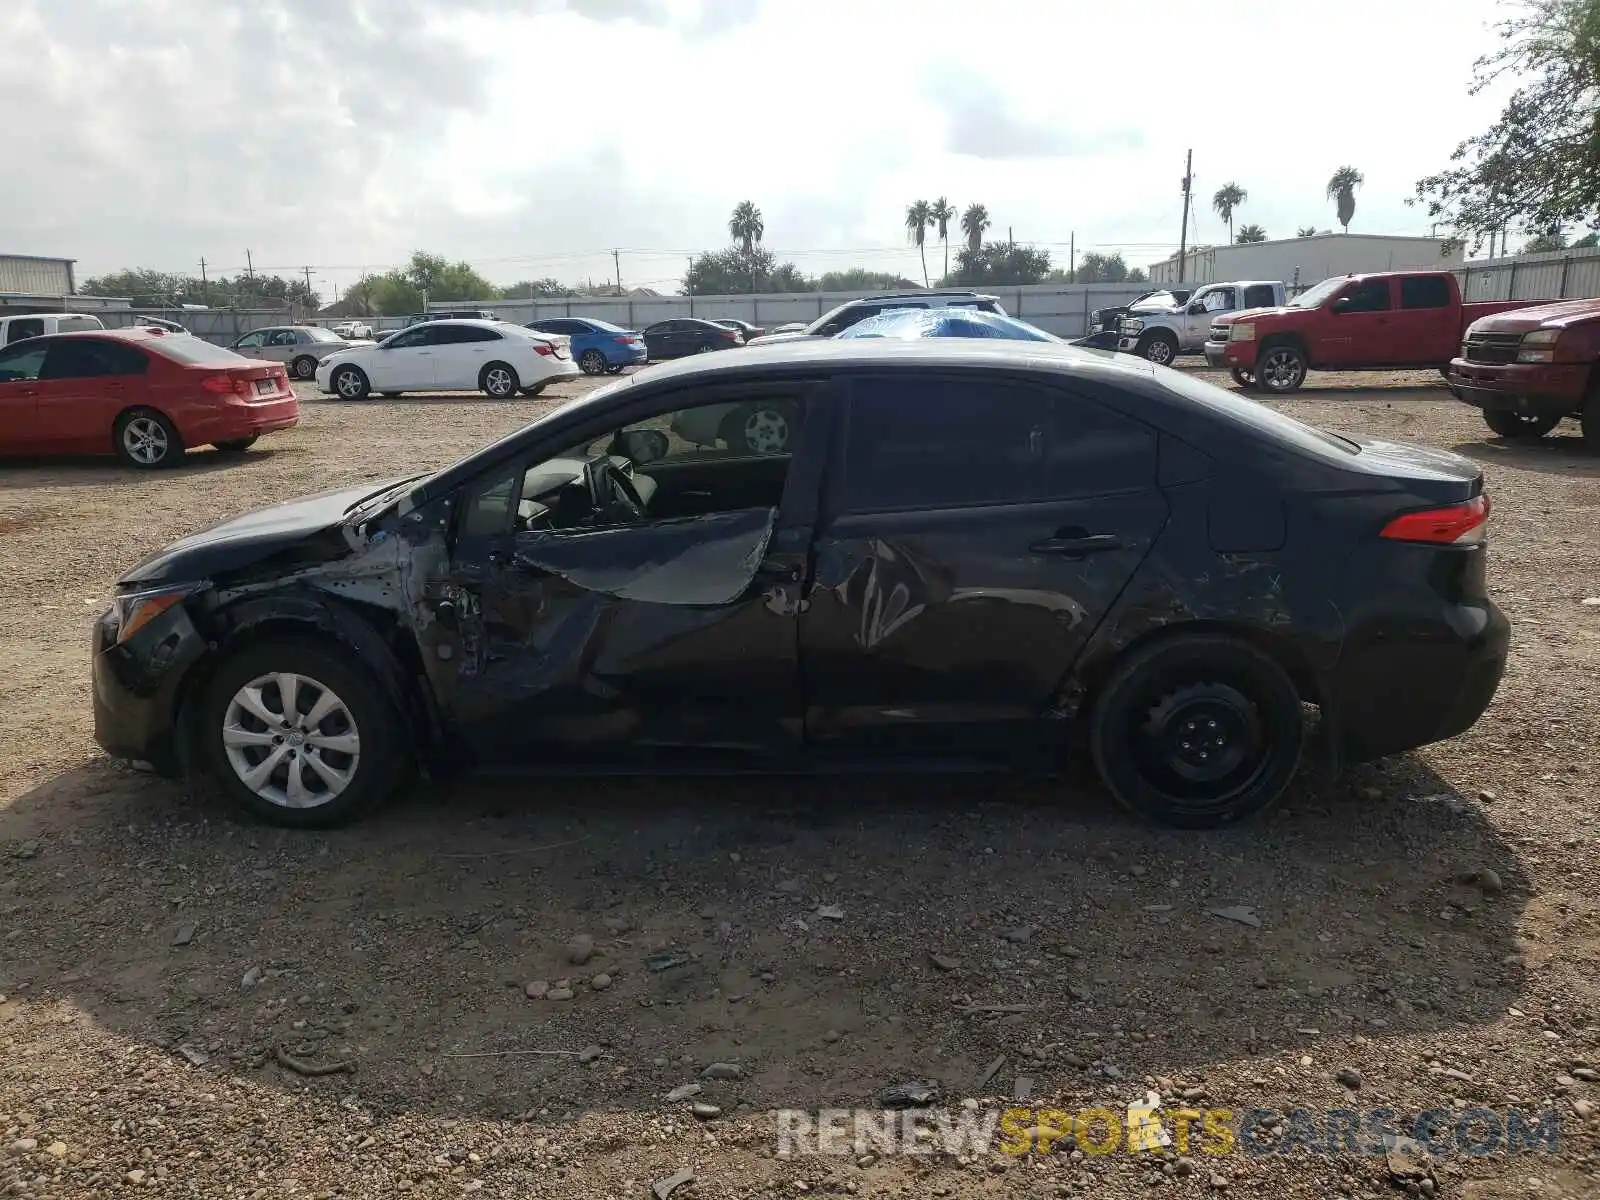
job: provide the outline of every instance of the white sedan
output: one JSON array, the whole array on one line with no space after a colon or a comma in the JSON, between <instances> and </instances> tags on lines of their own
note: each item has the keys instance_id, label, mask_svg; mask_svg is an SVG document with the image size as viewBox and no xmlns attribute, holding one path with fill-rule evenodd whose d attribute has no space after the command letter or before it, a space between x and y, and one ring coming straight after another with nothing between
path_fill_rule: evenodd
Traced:
<instances>
[{"instance_id":1,"label":"white sedan","mask_svg":"<svg viewBox=\"0 0 1600 1200\"><path fill-rule=\"evenodd\" d=\"M517 394L536 395L552 382L578 377L580 369L571 356L569 336L536 332L498 320L431 320L397 332L375 344L354 347L328 356L317 365L316 384L321 392L356 401L376 392L387 397L414 391L458 391L479 390L496 399L509 399Z\"/></svg>"}]
</instances>

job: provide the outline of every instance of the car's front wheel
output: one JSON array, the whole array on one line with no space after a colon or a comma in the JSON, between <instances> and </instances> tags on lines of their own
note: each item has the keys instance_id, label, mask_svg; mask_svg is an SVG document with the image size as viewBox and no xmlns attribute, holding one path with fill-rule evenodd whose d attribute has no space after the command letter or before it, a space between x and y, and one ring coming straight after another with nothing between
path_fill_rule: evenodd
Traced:
<instances>
[{"instance_id":1,"label":"car's front wheel","mask_svg":"<svg viewBox=\"0 0 1600 1200\"><path fill-rule=\"evenodd\" d=\"M210 678L195 714L195 733L209 768L231 800L251 814L277 824L303 828L331 826L347 820L395 790L408 766L407 738L399 715L368 672L332 645L308 638L281 638L254 644L225 659Z\"/></svg>"},{"instance_id":2,"label":"car's front wheel","mask_svg":"<svg viewBox=\"0 0 1600 1200\"><path fill-rule=\"evenodd\" d=\"M1178 353L1178 343L1169 333L1157 332L1143 337L1138 344L1138 353L1149 361L1159 365L1171 365Z\"/></svg>"},{"instance_id":3,"label":"car's front wheel","mask_svg":"<svg viewBox=\"0 0 1600 1200\"><path fill-rule=\"evenodd\" d=\"M479 386L484 393L495 399L509 399L517 393L521 385L515 369L506 363L494 362L485 366L480 375Z\"/></svg>"},{"instance_id":4,"label":"car's front wheel","mask_svg":"<svg viewBox=\"0 0 1600 1200\"><path fill-rule=\"evenodd\" d=\"M368 378L360 368L352 365L336 367L330 378L330 388L344 400L360 400L365 398L371 390Z\"/></svg>"},{"instance_id":5,"label":"car's front wheel","mask_svg":"<svg viewBox=\"0 0 1600 1200\"><path fill-rule=\"evenodd\" d=\"M607 372L609 365L603 354L597 349L591 349L584 352L579 359L579 366L585 374L593 376L601 375Z\"/></svg>"},{"instance_id":6,"label":"car's front wheel","mask_svg":"<svg viewBox=\"0 0 1600 1200\"><path fill-rule=\"evenodd\" d=\"M1295 345L1279 344L1263 350L1258 361L1256 375L1258 386L1269 393L1286 394L1297 390L1304 382L1308 368L1304 353Z\"/></svg>"},{"instance_id":7,"label":"car's front wheel","mask_svg":"<svg viewBox=\"0 0 1600 1200\"><path fill-rule=\"evenodd\" d=\"M1222 827L1260 812L1281 797L1298 767L1305 735L1301 701L1292 679L1268 654L1245 642L1216 634L1172 635L1133 652L1114 668L1095 702L1090 728L1090 747L1100 776L1115 798L1136 813L1171 826L1194 829Z\"/></svg>"},{"instance_id":8,"label":"car's front wheel","mask_svg":"<svg viewBox=\"0 0 1600 1200\"><path fill-rule=\"evenodd\" d=\"M1503 438L1532 439L1541 437L1553 430L1560 421L1560 416L1540 416L1520 414L1509 410L1484 409L1483 419L1490 430Z\"/></svg>"},{"instance_id":9,"label":"car's front wheel","mask_svg":"<svg viewBox=\"0 0 1600 1200\"><path fill-rule=\"evenodd\" d=\"M293 360L291 368L293 377L300 380L310 380L316 375L317 362L314 358L307 356L301 356Z\"/></svg>"}]
</instances>

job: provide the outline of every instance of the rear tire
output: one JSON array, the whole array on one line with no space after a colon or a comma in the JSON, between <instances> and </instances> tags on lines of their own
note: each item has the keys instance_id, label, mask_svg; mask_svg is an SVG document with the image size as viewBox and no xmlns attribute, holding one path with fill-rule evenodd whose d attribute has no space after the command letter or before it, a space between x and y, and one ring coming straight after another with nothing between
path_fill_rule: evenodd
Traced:
<instances>
[{"instance_id":1,"label":"rear tire","mask_svg":"<svg viewBox=\"0 0 1600 1200\"><path fill-rule=\"evenodd\" d=\"M1511 439L1531 440L1539 438L1550 432L1560 422L1560 417L1546 416L1526 416L1507 410L1496 410L1484 409L1483 419L1490 430L1499 436Z\"/></svg>"},{"instance_id":2,"label":"rear tire","mask_svg":"<svg viewBox=\"0 0 1600 1200\"><path fill-rule=\"evenodd\" d=\"M1137 354L1157 365L1170 366L1176 359L1179 348L1177 341L1168 333L1156 332L1142 337L1137 346Z\"/></svg>"},{"instance_id":3,"label":"rear tire","mask_svg":"<svg viewBox=\"0 0 1600 1200\"><path fill-rule=\"evenodd\" d=\"M173 424L163 413L149 408L135 408L121 414L115 423L113 443L115 452L124 464L140 469L158 469L172 465L182 459L185 448L181 437Z\"/></svg>"},{"instance_id":4,"label":"rear tire","mask_svg":"<svg viewBox=\"0 0 1600 1200\"><path fill-rule=\"evenodd\" d=\"M1114 669L1094 707L1090 727L1091 754L1103 782L1119 802L1142 817L1180 828L1205 829L1229 825L1265 810L1281 796L1297 770L1306 733L1299 695L1287 672L1268 655L1245 642L1224 635L1196 633L1168 636L1128 655Z\"/></svg>"},{"instance_id":5,"label":"rear tire","mask_svg":"<svg viewBox=\"0 0 1600 1200\"><path fill-rule=\"evenodd\" d=\"M308 380L315 377L317 365L317 361L309 356L302 356L292 361L291 372L294 378L300 380Z\"/></svg>"},{"instance_id":6,"label":"rear tire","mask_svg":"<svg viewBox=\"0 0 1600 1200\"><path fill-rule=\"evenodd\" d=\"M597 349L591 349L584 352L579 359L579 365L584 374L596 376L606 373L609 369L609 365L603 354Z\"/></svg>"},{"instance_id":7,"label":"rear tire","mask_svg":"<svg viewBox=\"0 0 1600 1200\"><path fill-rule=\"evenodd\" d=\"M1260 389L1273 394L1287 394L1298 390L1304 383L1308 368L1304 352L1292 344L1279 343L1263 349L1260 353L1256 373L1257 385Z\"/></svg>"},{"instance_id":8,"label":"rear tire","mask_svg":"<svg viewBox=\"0 0 1600 1200\"><path fill-rule=\"evenodd\" d=\"M368 378L361 368L351 365L337 367L330 376L329 385L335 394L346 400L363 400L370 394L371 390Z\"/></svg>"},{"instance_id":9,"label":"rear tire","mask_svg":"<svg viewBox=\"0 0 1600 1200\"><path fill-rule=\"evenodd\" d=\"M229 454L239 454L245 452L258 441L259 435L253 435L245 437L220 441L213 444L215 450L220 453Z\"/></svg>"},{"instance_id":10,"label":"rear tire","mask_svg":"<svg viewBox=\"0 0 1600 1200\"><path fill-rule=\"evenodd\" d=\"M1581 429L1586 448L1595 452L1600 452L1600 377L1591 383L1581 414Z\"/></svg>"},{"instance_id":11,"label":"rear tire","mask_svg":"<svg viewBox=\"0 0 1600 1200\"><path fill-rule=\"evenodd\" d=\"M486 365L480 374L479 381L479 389L493 399L510 399L518 392L521 386L517 373L510 365L503 362L495 361Z\"/></svg>"},{"instance_id":12,"label":"rear tire","mask_svg":"<svg viewBox=\"0 0 1600 1200\"><path fill-rule=\"evenodd\" d=\"M202 760L231 801L260 820L296 828L319 828L341 824L394 792L409 767L408 739L401 717L371 674L333 644L314 638L286 637L256 643L224 659L207 682L193 717ZM285 689L279 682L293 681L294 712L289 714ZM315 724L308 720L326 710Z\"/></svg>"}]
</instances>

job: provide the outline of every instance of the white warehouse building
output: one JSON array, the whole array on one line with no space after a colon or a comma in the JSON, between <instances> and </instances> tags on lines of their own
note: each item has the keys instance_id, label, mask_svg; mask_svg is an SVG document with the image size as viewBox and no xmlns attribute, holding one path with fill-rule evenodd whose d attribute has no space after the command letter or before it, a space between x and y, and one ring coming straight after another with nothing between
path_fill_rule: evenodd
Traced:
<instances>
[{"instance_id":1,"label":"white warehouse building","mask_svg":"<svg viewBox=\"0 0 1600 1200\"><path fill-rule=\"evenodd\" d=\"M1179 274L1178 254L1148 267L1150 284L1203 283L1237 280L1281 280L1293 290L1303 289L1331 276L1373 271L1434 268L1455 269L1461 265L1463 254L1460 243L1441 238L1335 233L1320 233L1309 237L1195 248L1183 255L1183 272Z\"/></svg>"}]
</instances>

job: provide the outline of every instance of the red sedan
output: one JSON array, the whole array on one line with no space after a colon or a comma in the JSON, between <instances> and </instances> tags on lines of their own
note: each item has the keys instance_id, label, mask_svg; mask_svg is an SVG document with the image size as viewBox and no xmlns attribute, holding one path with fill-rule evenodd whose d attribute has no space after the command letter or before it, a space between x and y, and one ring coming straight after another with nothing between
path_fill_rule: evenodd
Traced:
<instances>
[{"instance_id":1,"label":"red sedan","mask_svg":"<svg viewBox=\"0 0 1600 1200\"><path fill-rule=\"evenodd\" d=\"M224 452L243 452L262 434L294 426L299 420L299 406L282 364L256 362L188 334L172 334L158 328L137 327L38 337L15 342L0 350L0 454L113 453L133 467L152 468L176 463L188 447L209 444Z\"/></svg>"}]
</instances>

